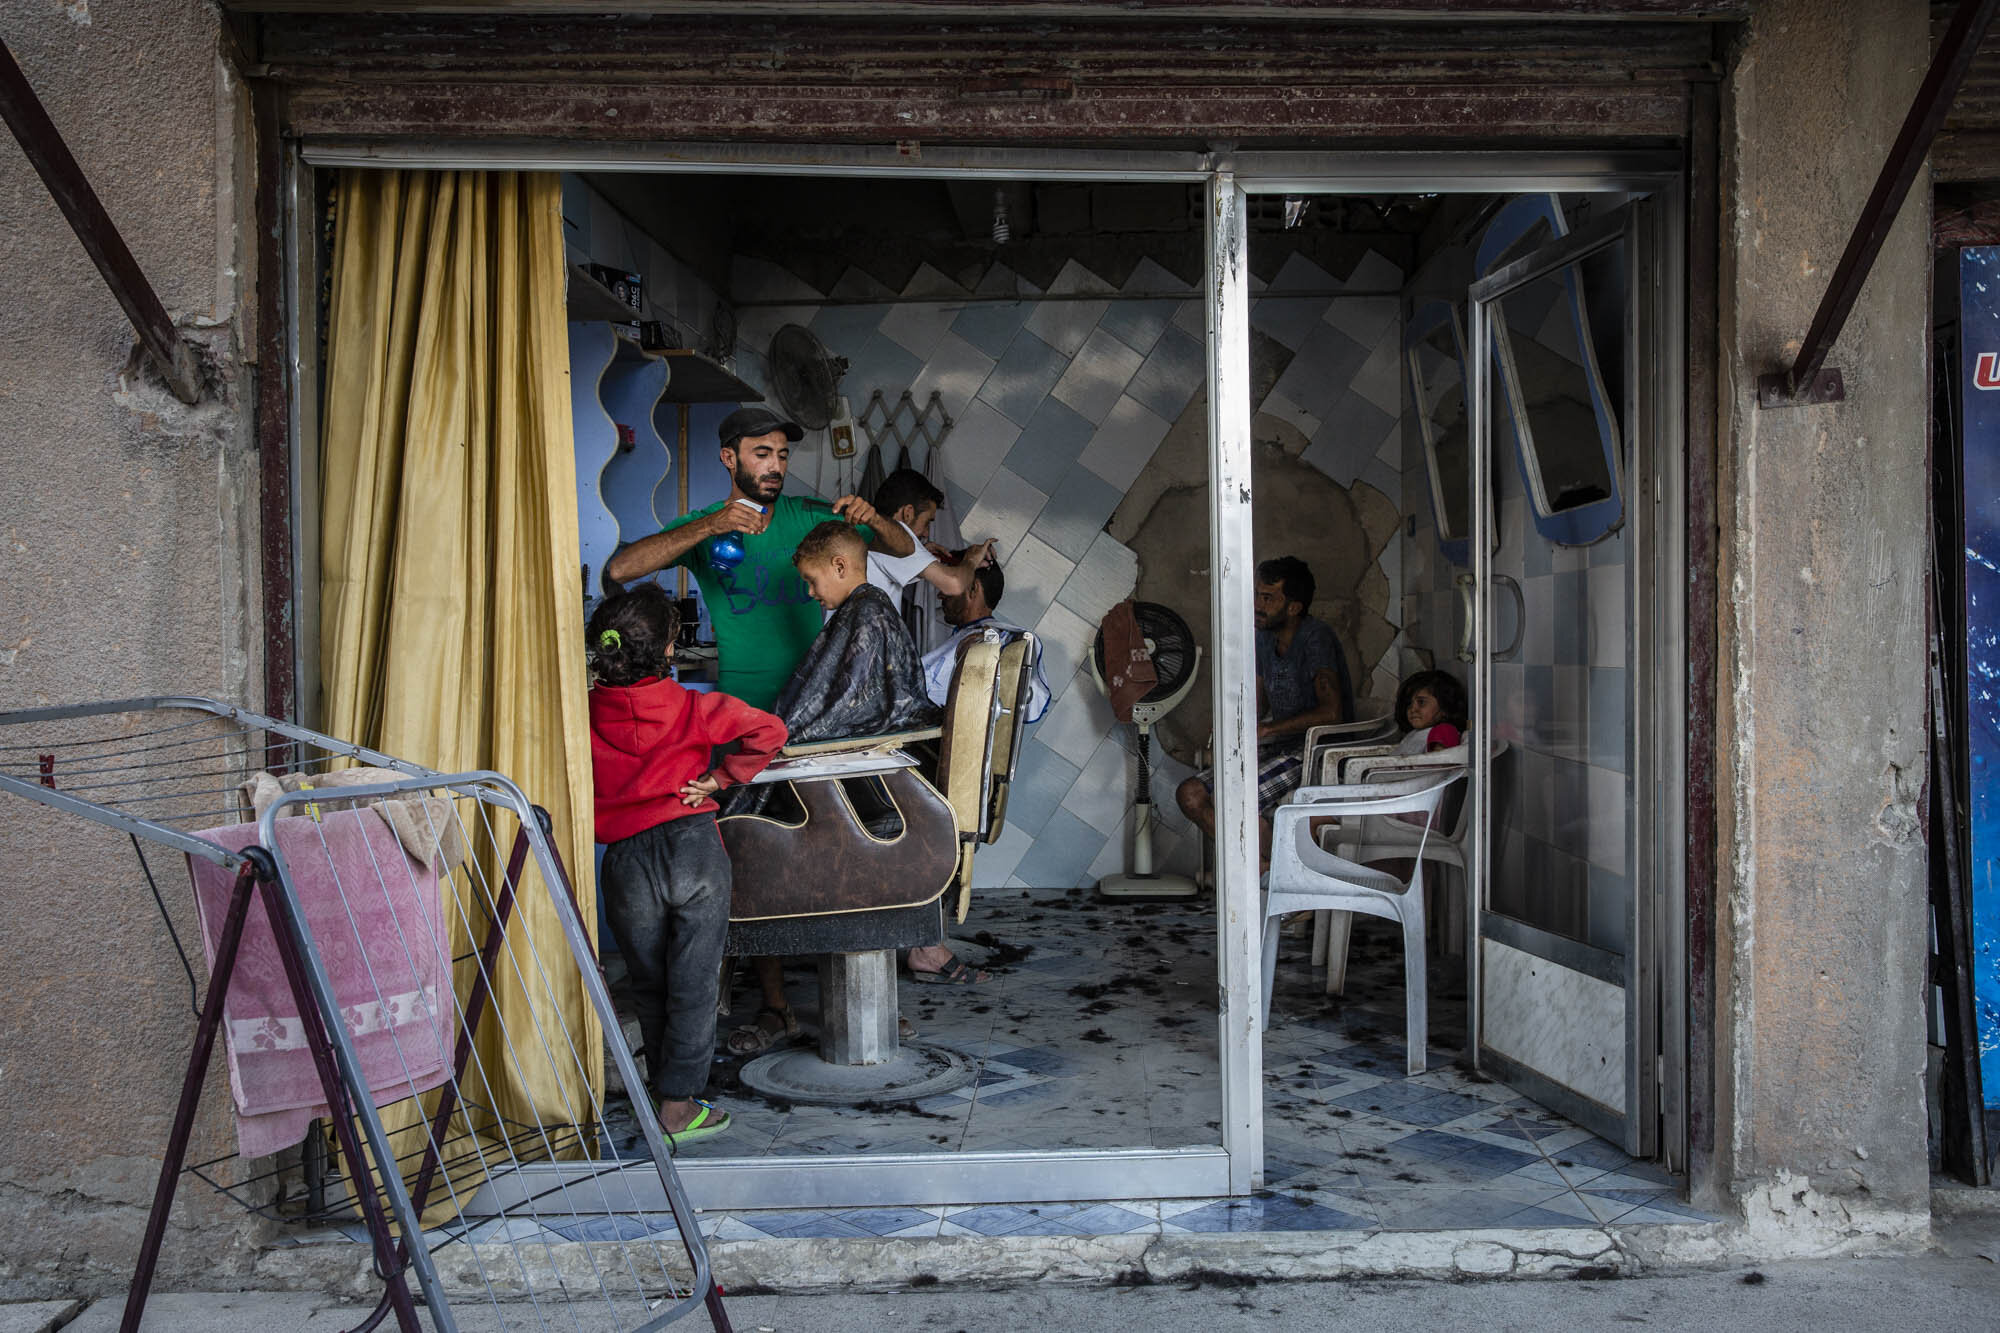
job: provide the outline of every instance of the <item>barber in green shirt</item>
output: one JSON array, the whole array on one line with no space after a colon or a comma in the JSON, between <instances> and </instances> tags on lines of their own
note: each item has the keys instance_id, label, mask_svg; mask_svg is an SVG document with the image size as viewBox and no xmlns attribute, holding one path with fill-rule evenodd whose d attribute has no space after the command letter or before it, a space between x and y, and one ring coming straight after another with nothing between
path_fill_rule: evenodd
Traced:
<instances>
[{"instance_id":1,"label":"barber in green shirt","mask_svg":"<svg viewBox=\"0 0 2000 1333\"><path fill-rule=\"evenodd\" d=\"M801 538L817 524L837 515L855 524L873 549L898 557L910 554L914 546L900 524L882 522L873 507L856 495L845 495L831 502L782 495L792 444L803 438L802 428L765 408L747 406L727 416L719 426L721 460L732 476L731 494L722 501L690 513L618 552L607 564L606 576L622 583L667 567L684 566L694 575L715 629L719 659L718 690L768 711L824 622L820 606L812 600L791 560ZM708 556L713 538L741 532L744 557L732 569L717 570Z\"/></svg>"}]
</instances>

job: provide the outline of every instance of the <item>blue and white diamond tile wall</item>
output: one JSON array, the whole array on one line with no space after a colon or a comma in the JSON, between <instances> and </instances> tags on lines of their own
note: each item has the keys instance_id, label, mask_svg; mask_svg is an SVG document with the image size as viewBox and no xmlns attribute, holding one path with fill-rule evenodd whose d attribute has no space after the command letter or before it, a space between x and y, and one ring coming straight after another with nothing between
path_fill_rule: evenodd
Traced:
<instances>
[{"instance_id":1,"label":"blue and white diamond tile wall","mask_svg":"<svg viewBox=\"0 0 2000 1333\"><path fill-rule=\"evenodd\" d=\"M1000 615L1039 632L1054 702L1024 751L1006 833L975 860L980 884L1062 889L1089 883L1123 861L1136 771L1130 728L1115 725L1087 666L1087 654L1100 618L1137 584L1137 557L1103 528L1206 379L1201 293L1150 259L1140 261L1120 286L1072 260L1043 289L1003 265L992 266L970 291L927 264L896 292L856 268L822 294L776 263L738 256L732 294L740 304L737 373L762 385L769 338L784 323L805 323L850 367L841 388L858 412L877 388L892 405L907 388L922 403L935 389L953 422L943 469L961 531L967 539L994 538L1008 578ZM1294 354L1261 410L1287 420L1313 443L1304 457L1344 486L1367 481L1395 500L1401 488L1399 269L1371 251L1343 281L1301 257L1290 258L1252 304L1252 323ZM1173 809L1170 793L1187 769L1155 754L1156 852L1169 867L1190 868L1198 850ZM831 495L858 476L860 460L841 468L811 435L794 456L794 487ZM1381 563L1390 588L1402 587L1401 558L1392 542Z\"/></svg>"}]
</instances>

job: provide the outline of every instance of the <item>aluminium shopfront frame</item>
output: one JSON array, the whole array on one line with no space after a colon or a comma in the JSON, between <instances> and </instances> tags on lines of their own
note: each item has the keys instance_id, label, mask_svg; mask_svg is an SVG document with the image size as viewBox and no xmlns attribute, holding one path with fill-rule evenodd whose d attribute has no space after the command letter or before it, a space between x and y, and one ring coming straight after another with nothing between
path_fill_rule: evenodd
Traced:
<instances>
[{"instance_id":1,"label":"aluminium shopfront frame","mask_svg":"<svg viewBox=\"0 0 2000 1333\"><path fill-rule=\"evenodd\" d=\"M1221 1146L690 1161L680 1171L696 1204L707 1208L808 1207L1206 1197L1247 1193L1263 1185L1263 1085L1258 852L1254 773L1257 744L1251 603L1253 587L1248 197L1253 194L1515 193L1536 191L1659 191L1673 200L1673 236L1679 237L1683 164L1679 152L1239 152L965 148L711 143L624 145L308 137L286 153L279 219L287 306L290 573L316 564L316 474L304 461L317 455L317 293L314 168L464 169L1189 183L1205 187L1212 658L1211 684L1218 777L1217 855L1218 1007L1223 1116ZM316 655L317 598L308 580L295 577L289 669L304 700ZM1680 715L1680 653L1652 665L1657 706ZM1674 865L1680 821L1643 807L1658 854ZM1661 918L1672 927L1683 881L1663 875ZM490 1182L488 1197L550 1184L539 1178ZM1665 976L1686 977L1683 955L1671 946L1660 955ZM1665 987L1667 1015L1684 1015L1679 984ZM1671 530L1678 493L1653 497ZM1668 1064L1686 1047L1670 1036ZM1678 641L1678 612L1663 629ZM1670 1107L1667 1125L1686 1124Z\"/></svg>"}]
</instances>

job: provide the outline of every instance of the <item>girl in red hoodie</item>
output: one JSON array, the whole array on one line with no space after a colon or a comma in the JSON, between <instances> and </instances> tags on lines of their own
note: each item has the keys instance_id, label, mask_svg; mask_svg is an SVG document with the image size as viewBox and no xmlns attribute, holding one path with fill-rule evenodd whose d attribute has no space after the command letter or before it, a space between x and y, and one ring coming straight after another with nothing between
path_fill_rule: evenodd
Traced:
<instances>
[{"instance_id":1,"label":"girl in red hoodie","mask_svg":"<svg viewBox=\"0 0 2000 1333\"><path fill-rule=\"evenodd\" d=\"M674 603L658 585L643 584L603 601L586 627L597 839L608 844L599 876L606 912L626 960L643 1037L650 1093L659 1101L659 1123L673 1144L721 1134L732 1122L727 1112L702 1100L714 1051L719 970L726 939L732 884L731 865L716 826L715 791L761 772L785 741L786 728L778 718L724 694L686 691L667 674L680 621ZM713 763L713 749L739 741L737 751Z\"/></svg>"}]
</instances>

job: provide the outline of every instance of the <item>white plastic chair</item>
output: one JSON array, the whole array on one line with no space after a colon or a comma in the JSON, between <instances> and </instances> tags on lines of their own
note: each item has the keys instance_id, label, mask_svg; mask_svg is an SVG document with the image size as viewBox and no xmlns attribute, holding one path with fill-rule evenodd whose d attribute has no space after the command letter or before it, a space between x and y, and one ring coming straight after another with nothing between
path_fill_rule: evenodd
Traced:
<instances>
[{"instance_id":1,"label":"white plastic chair","mask_svg":"<svg viewBox=\"0 0 2000 1333\"><path fill-rule=\"evenodd\" d=\"M1358 700L1355 704L1355 717L1347 722L1308 727L1301 751L1302 773L1307 780L1314 778L1318 753L1325 748L1377 744L1386 739L1392 741L1398 728L1393 713L1393 703L1379 700Z\"/></svg>"},{"instance_id":2,"label":"white plastic chair","mask_svg":"<svg viewBox=\"0 0 2000 1333\"><path fill-rule=\"evenodd\" d=\"M1446 897L1439 933L1445 955L1461 957L1466 947L1466 849L1473 810L1468 798L1461 802L1449 827L1424 830L1411 823L1389 819L1368 819L1357 829L1324 830L1320 838L1338 854L1361 862L1413 855L1455 871L1460 894ZM1470 764L1470 746L1462 744L1418 755L1360 754L1342 756L1335 774L1339 781L1350 783L1378 782L1415 771L1442 768L1464 768ZM1343 991L1351 922L1345 913L1316 913L1311 963L1326 966L1326 993L1337 994ZM1494 738L1491 753L1496 761L1508 746L1505 739Z\"/></svg>"},{"instance_id":3,"label":"white plastic chair","mask_svg":"<svg viewBox=\"0 0 2000 1333\"><path fill-rule=\"evenodd\" d=\"M1331 910L1371 914L1397 922L1403 928L1408 1072L1413 1075L1425 1070L1428 1027L1422 849L1445 791L1466 775L1462 767L1433 771L1395 781L1352 785L1303 787L1273 812L1272 856L1264 907L1262 971L1265 1027L1269 1025L1281 920L1289 912ZM1352 819L1399 814L1422 814L1417 846L1395 854L1410 865L1407 877L1339 856L1315 844L1310 821L1329 818Z\"/></svg>"},{"instance_id":4,"label":"white plastic chair","mask_svg":"<svg viewBox=\"0 0 2000 1333\"><path fill-rule=\"evenodd\" d=\"M1356 700L1354 711L1357 716L1347 722L1317 725L1307 729L1301 749L1301 782L1315 782L1316 764L1323 763L1326 753L1359 753L1365 746L1368 753L1391 753L1397 729L1391 701ZM1211 887L1213 883L1208 839L1202 838L1196 880L1202 887ZM1194 762L1197 769L1207 769L1212 761L1212 737L1195 752ZM1384 738L1390 738L1391 744L1383 745Z\"/></svg>"},{"instance_id":5,"label":"white plastic chair","mask_svg":"<svg viewBox=\"0 0 2000 1333\"><path fill-rule=\"evenodd\" d=\"M1393 740L1370 740L1336 744L1322 744L1315 748L1313 755L1315 767L1304 771L1303 776L1310 785L1339 785L1347 780L1339 775L1352 759L1396 755L1397 743Z\"/></svg>"}]
</instances>

